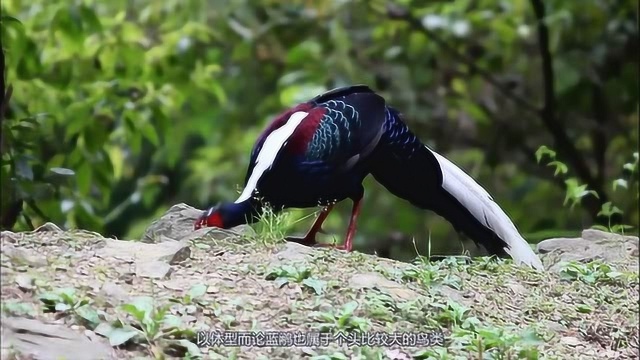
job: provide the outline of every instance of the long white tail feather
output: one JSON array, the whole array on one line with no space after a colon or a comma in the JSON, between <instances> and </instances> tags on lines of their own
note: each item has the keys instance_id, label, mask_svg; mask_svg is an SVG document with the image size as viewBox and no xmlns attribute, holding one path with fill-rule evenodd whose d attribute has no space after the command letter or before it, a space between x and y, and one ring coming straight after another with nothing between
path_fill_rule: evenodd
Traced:
<instances>
[{"instance_id":1,"label":"long white tail feather","mask_svg":"<svg viewBox=\"0 0 640 360\"><path fill-rule=\"evenodd\" d=\"M443 176L443 188L460 202L482 224L491 230L503 240L508 246L504 249L513 259L516 264L523 263L540 270L544 269L540 260L526 241L522 237L509 217L494 201L490 194L479 184L459 167L439 154L426 147L433 153L440 165Z\"/></svg>"}]
</instances>

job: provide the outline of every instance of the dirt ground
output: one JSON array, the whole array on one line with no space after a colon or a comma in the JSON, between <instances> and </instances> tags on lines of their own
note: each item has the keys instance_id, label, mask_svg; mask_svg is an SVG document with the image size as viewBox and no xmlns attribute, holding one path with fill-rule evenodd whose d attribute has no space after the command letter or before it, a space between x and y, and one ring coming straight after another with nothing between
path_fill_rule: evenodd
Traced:
<instances>
[{"instance_id":1,"label":"dirt ground","mask_svg":"<svg viewBox=\"0 0 640 360\"><path fill-rule=\"evenodd\" d=\"M484 258L468 259L452 257L435 263L424 260L409 264L354 252L349 253L282 242L266 243L250 237L202 233L180 241L167 241L154 244L107 239L89 231L45 231L2 234L2 359L166 358L261 359L592 359L638 359L638 270L633 264L620 265L584 264L563 271L542 273L514 265L509 261Z\"/></svg>"}]
</instances>

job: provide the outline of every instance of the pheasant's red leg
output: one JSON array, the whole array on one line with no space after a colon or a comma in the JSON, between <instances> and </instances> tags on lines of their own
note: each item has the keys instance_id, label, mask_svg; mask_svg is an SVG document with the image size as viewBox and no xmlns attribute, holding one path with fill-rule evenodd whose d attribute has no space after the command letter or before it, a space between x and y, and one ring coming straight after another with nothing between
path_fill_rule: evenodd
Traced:
<instances>
[{"instance_id":1,"label":"pheasant's red leg","mask_svg":"<svg viewBox=\"0 0 640 360\"><path fill-rule=\"evenodd\" d=\"M309 246L313 246L316 242L315 237L317 233L321 230L323 222L324 222L335 205L332 204L327 206L323 209L318 217L312 226L304 237L287 237L286 240L292 242L296 242L305 245Z\"/></svg>"},{"instance_id":2,"label":"pheasant's red leg","mask_svg":"<svg viewBox=\"0 0 640 360\"><path fill-rule=\"evenodd\" d=\"M362 198L354 201L352 212L344 244L340 246L336 246L337 249L341 249L350 252L352 249L352 244L353 238L355 234L357 226L357 220L361 207L362 202Z\"/></svg>"},{"instance_id":3,"label":"pheasant's red leg","mask_svg":"<svg viewBox=\"0 0 640 360\"><path fill-rule=\"evenodd\" d=\"M331 247L349 252L352 250L352 246L353 238L355 234L357 226L357 220L361 208L361 204L362 198L354 200L354 202L346 236L345 241L343 245L323 244L318 244L315 246L322 247Z\"/></svg>"},{"instance_id":4,"label":"pheasant's red leg","mask_svg":"<svg viewBox=\"0 0 640 360\"><path fill-rule=\"evenodd\" d=\"M321 230L323 222L324 222L333 208L335 206L332 204L327 206L323 209L318 217L314 223L305 236L305 238L310 238L315 240L315 237L317 233Z\"/></svg>"}]
</instances>

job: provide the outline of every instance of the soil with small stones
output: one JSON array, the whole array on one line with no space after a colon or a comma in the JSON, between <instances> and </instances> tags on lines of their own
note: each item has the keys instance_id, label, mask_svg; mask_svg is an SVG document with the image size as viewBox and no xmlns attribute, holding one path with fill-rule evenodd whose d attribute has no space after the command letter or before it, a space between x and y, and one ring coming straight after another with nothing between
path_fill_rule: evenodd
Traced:
<instances>
[{"instance_id":1,"label":"soil with small stones","mask_svg":"<svg viewBox=\"0 0 640 360\"><path fill-rule=\"evenodd\" d=\"M157 308L169 306L169 313L180 318L184 336L195 344L194 331L273 331L309 333L328 330L349 333L359 329L370 334L377 332L386 336L395 332L428 334L443 331L445 345L408 346L407 339L377 347L360 347L332 341L327 346L249 347L215 346L198 348L204 358L275 359L339 359L343 358L384 359L445 358L518 358L524 354L551 359L630 359L638 357L638 275L632 263L617 268L623 275L620 281L585 281L561 278L557 273L536 271L514 265L510 262L479 258L467 263L458 260L408 264L354 252L346 253L338 250L306 247L290 243L265 244L248 237L217 239L207 236L191 237L186 245L190 251L185 258L168 262L166 274L161 268L159 276L141 276L134 260L128 257L106 256L100 252L108 241L97 233L79 231L43 231L27 233L2 232L1 288L3 327L2 358L48 358L6 341L6 319L30 318L48 324L59 324L96 343L109 345L103 358L176 357L187 356L187 348L170 346L160 340L151 345L139 338L111 348L108 338L96 334L91 327L68 311L49 311L39 296L63 288L75 288L77 298L85 298L98 313L101 322L113 324L117 320L136 326L133 318L124 311L122 305L135 302L136 297L151 296ZM189 290L203 286L207 289L195 299L184 299ZM70 353L68 359L82 358Z\"/></svg>"}]
</instances>

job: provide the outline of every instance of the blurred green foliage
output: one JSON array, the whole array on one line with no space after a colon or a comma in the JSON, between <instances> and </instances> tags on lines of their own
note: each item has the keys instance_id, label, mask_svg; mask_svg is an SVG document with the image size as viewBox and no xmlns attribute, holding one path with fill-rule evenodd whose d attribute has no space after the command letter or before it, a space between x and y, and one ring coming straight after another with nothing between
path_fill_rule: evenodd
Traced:
<instances>
[{"instance_id":1,"label":"blurred green foliage","mask_svg":"<svg viewBox=\"0 0 640 360\"><path fill-rule=\"evenodd\" d=\"M68 227L81 227L121 237L137 238L147 224L174 203L183 202L202 208L218 201L235 199L244 179L250 148L264 125L283 109L327 89L354 83L368 83L405 114L406 120L423 141L454 160L485 186L530 240L571 233L594 224L602 203L611 202L622 214L618 221L638 228L637 174L623 171L638 145L637 26L633 3L620 0L544 1L549 53L554 77L552 94L547 91L534 0L373 1L135 0L98 1L94 0L3 0L2 38L6 59L6 79L14 90L3 125L2 172L3 227L23 230L49 220ZM414 237L423 245L431 235L433 252L461 252L452 228L436 215L417 210L390 195L369 178L356 245L365 248L391 242L395 230ZM588 188L602 195L590 206L564 207L567 182L535 158L541 144L557 150L566 174ZM350 204L344 204L326 223L342 238ZM553 102L553 119L542 110L550 95ZM611 183L619 178L636 186L612 188ZM555 135L548 123L557 123L565 138ZM306 231L308 221L295 230Z\"/></svg>"}]
</instances>

